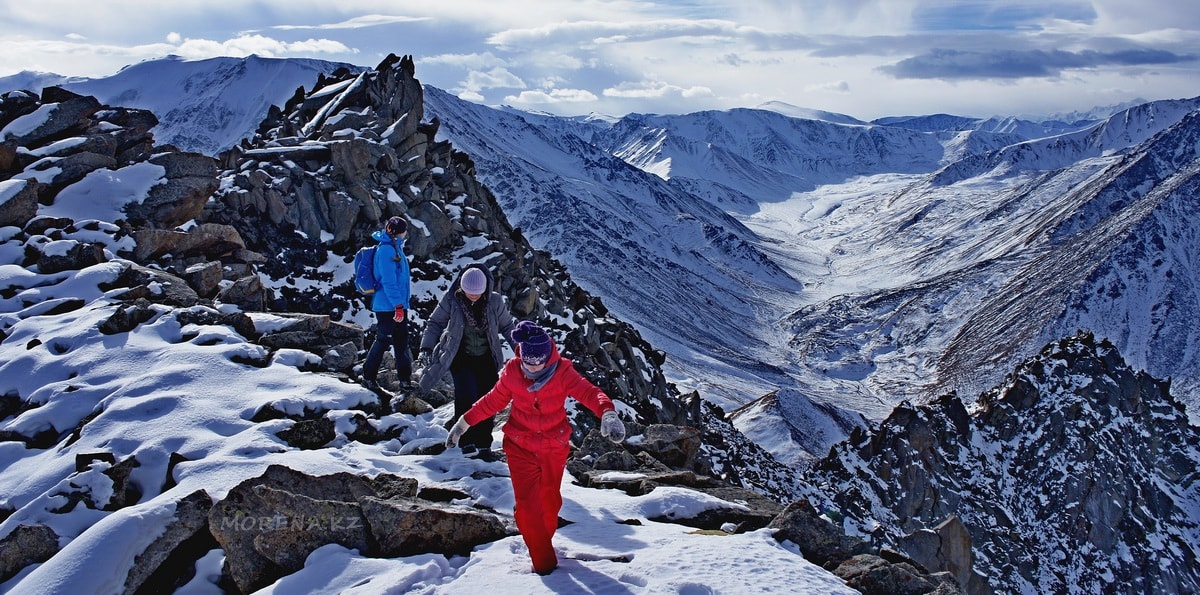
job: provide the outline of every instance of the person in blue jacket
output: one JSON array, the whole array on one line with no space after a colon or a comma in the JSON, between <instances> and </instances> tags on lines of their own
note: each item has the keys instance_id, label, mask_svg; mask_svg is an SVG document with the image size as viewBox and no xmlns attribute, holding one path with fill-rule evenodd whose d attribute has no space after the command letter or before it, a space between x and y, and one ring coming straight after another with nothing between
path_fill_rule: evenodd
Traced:
<instances>
[{"instance_id":1,"label":"person in blue jacket","mask_svg":"<svg viewBox=\"0 0 1200 595\"><path fill-rule=\"evenodd\" d=\"M402 217L394 216L387 221L383 229L372 234L372 238L380 243L375 253L374 270L381 285L371 297L371 308L377 319L377 331L375 340L369 349L362 370L363 386L378 393L383 392L377 380L384 353L391 346L394 355L397 375L403 385L411 382L412 362L409 352L409 326L406 322L410 302L411 288L410 266L402 247L408 231L407 222ZM384 407L389 407L385 400Z\"/></svg>"}]
</instances>

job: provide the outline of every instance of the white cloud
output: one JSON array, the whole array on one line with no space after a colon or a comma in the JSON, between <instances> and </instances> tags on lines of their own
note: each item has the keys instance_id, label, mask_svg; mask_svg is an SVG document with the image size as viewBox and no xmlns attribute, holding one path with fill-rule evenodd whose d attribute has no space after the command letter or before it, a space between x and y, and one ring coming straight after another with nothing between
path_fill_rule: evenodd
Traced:
<instances>
[{"instance_id":1,"label":"white cloud","mask_svg":"<svg viewBox=\"0 0 1200 595\"><path fill-rule=\"evenodd\" d=\"M803 88L807 92L823 92L848 93L850 89L850 85L847 81L841 80L807 85Z\"/></svg>"},{"instance_id":2,"label":"white cloud","mask_svg":"<svg viewBox=\"0 0 1200 595\"><path fill-rule=\"evenodd\" d=\"M632 99L660 98L674 96L685 98L691 98L710 97L714 96L713 92L709 87L697 86L685 88L657 81L648 81L636 83L626 82L604 90L603 95L608 97Z\"/></svg>"},{"instance_id":3,"label":"white cloud","mask_svg":"<svg viewBox=\"0 0 1200 595\"><path fill-rule=\"evenodd\" d=\"M287 42L255 34L241 36L221 42L207 39L186 39L177 46L176 53L186 58L197 59L221 56L246 56L252 54L268 57L293 56L299 54L331 54L356 53L357 51L337 41L326 39L311 39L294 42Z\"/></svg>"},{"instance_id":4,"label":"white cloud","mask_svg":"<svg viewBox=\"0 0 1200 595\"><path fill-rule=\"evenodd\" d=\"M524 47L538 48L548 44L560 43L571 45L591 46L686 37L727 38L762 33L756 29L741 27L731 21L715 20L660 19L637 22L583 21L550 23L534 27L510 29L493 34L488 38L488 42L502 48L510 49Z\"/></svg>"},{"instance_id":5,"label":"white cloud","mask_svg":"<svg viewBox=\"0 0 1200 595\"><path fill-rule=\"evenodd\" d=\"M457 96L461 99L465 101L477 103L484 103L486 99L484 96L478 93L469 91L461 91Z\"/></svg>"},{"instance_id":6,"label":"white cloud","mask_svg":"<svg viewBox=\"0 0 1200 595\"><path fill-rule=\"evenodd\" d=\"M471 71L461 86L464 91L477 92L487 89L498 88L523 88L528 87L520 78L503 68L498 67L487 71Z\"/></svg>"},{"instance_id":7,"label":"white cloud","mask_svg":"<svg viewBox=\"0 0 1200 595\"><path fill-rule=\"evenodd\" d=\"M344 29L354 29L392 24L417 22L430 20L430 17L415 17L371 14L352 18L341 22L312 25L274 25L272 29L287 30L304 30L317 29L321 30Z\"/></svg>"},{"instance_id":8,"label":"white cloud","mask_svg":"<svg viewBox=\"0 0 1200 595\"><path fill-rule=\"evenodd\" d=\"M504 102L515 105L538 105L564 103L579 103L596 101L598 97L590 91L579 89L553 89L548 91L542 90L536 90L524 91L518 95L505 97Z\"/></svg>"},{"instance_id":9,"label":"white cloud","mask_svg":"<svg viewBox=\"0 0 1200 595\"><path fill-rule=\"evenodd\" d=\"M506 61L489 52L482 53L450 53L424 57L421 61L422 65L436 65L475 70L480 70L487 68L508 66Z\"/></svg>"},{"instance_id":10,"label":"white cloud","mask_svg":"<svg viewBox=\"0 0 1200 595\"><path fill-rule=\"evenodd\" d=\"M413 54L421 81L485 104L517 99L568 115L579 109L672 113L743 106L771 100L869 118L892 115L900 105L905 113L1031 111L1026 105L1054 103L1057 110L1088 109L1099 80L1109 89L1129 89L1126 99L1194 96L1200 52L1200 14L1179 0L968 0L844 0L836 3L814 0L675 0L653 3L630 0L523 0L505 3L483 0L430 3L348 0L332 5L322 0L264 0L251 5L182 0L156 4L119 0L101 3L65 0L9 4L0 25L0 76L26 69L81 76L108 76L125 65L174 53L195 59L226 55L318 58L374 66L387 53ZM1086 68L1060 68L1045 75L1059 78L1034 86L1044 97L1012 92L1013 78L964 84L966 79L987 76L1024 55L1035 65L1040 52L1059 51L1061 60L1099 57ZM958 82L946 82L951 66L958 67ZM896 78L896 74L923 76L918 82ZM1119 96L1116 90L1102 93L1106 102ZM124 16L135 9L140 17L136 23Z\"/></svg>"}]
</instances>

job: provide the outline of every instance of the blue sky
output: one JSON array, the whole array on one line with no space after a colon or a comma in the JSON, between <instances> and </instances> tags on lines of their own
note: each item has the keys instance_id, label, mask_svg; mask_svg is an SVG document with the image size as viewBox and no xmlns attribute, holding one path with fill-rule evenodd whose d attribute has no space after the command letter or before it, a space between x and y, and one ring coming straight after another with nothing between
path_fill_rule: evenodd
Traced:
<instances>
[{"instance_id":1,"label":"blue sky","mask_svg":"<svg viewBox=\"0 0 1200 595\"><path fill-rule=\"evenodd\" d=\"M413 55L418 79L473 101L565 115L686 112L756 106L771 100L868 119L891 115L946 113L971 116L1047 114L1138 100L1200 96L1200 12L1191 0L839 0L681 0L673 1L527 0L251 1L173 0L166 2L43 0L2 0L0 77L25 70L94 77L111 75L125 65L170 54L197 59L220 56L308 57L374 67L388 53Z\"/></svg>"}]
</instances>

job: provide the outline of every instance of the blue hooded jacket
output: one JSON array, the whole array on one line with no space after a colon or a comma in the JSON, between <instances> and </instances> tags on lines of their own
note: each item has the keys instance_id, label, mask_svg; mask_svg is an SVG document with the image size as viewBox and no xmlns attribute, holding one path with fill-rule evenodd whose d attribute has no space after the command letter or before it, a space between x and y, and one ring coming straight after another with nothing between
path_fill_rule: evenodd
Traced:
<instances>
[{"instance_id":1,"label":"blue hooded jacket","mask_svg":"<svg viewBox=\"0 0 1200 595\"><path fill-rule=\"evenodd\" d=\"M372 233L372 238L379 242L379 246L375 253L374 270L379 279L381 287L372 295L372 312L393 312L396 306L403 306L405 310L409 309L411 290L411 278L409 264L403 250L404 238L393 238L384 231L380 230Z\"/></svg>"}]
</instances>

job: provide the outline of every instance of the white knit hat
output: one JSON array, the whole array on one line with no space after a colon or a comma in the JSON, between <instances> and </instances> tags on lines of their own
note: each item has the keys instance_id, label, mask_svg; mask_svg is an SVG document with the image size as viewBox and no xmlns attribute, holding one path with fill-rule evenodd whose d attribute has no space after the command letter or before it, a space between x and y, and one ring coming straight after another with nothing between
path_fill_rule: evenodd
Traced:
<instances>
[{"instance_id":1,"label":"white knit hat","mask_svg":"<svg viewBox=\"0 0 1200 595\"><path fill-rule=\"evenodd\" d=\"M483 294L487 288L487 279L485 273L481 270L477 268L470 268L463 273L460 283L461 288L465 293L472 294Z\"/></svg>"}]
</instances>

